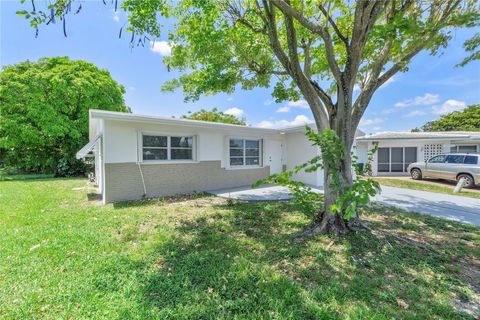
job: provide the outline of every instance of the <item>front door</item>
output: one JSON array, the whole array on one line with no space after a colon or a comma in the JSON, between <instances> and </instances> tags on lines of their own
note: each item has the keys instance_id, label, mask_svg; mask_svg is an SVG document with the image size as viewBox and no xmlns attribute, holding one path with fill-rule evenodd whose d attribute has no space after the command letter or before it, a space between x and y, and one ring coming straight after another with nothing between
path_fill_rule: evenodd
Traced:
<instances>
[{"instance_id":1,"label":"front door","mask_svg":"<svg viewBox=\"0 0 480 320\"><path fill-rule=\"evenodd\" d=\"M270 167L270 174L277 174L281 172L283 168L283 161L282 142L278 140L267 140L265 165L269 165Z\"/></svg>"}]
</instances>

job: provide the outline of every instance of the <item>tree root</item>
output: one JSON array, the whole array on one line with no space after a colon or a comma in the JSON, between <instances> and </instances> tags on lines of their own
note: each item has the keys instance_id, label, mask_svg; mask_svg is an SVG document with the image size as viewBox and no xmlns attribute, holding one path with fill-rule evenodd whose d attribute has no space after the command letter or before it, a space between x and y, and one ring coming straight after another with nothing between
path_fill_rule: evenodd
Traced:
<instances>
[{"instance_id":1,"label":"tree root","mask_svg":"<svg viewBox=\"0 0 480 320\"><path fill-rule=\"evenodd\" d=\"M298 243L305 242L306 238L310 238L320 234L328 234L337 235L344 234L348 233L349 229L343 220L344 219L339 219L336 215L332 215L324 219L325 212L322 212L318 219L309 227L305 230L297 234L293 240L294 243Z\"/></svg>"},{"instance_id":2,"label":"tree root","mask_svg":"<svg viewBox=\"0 0 480 320\"><path fill-rule=\"evenodd\" d=\"M346 222L346 225L349 230L353 231L357 231L361 232L370 231L371 229L361 221L359 217L358 216L354 218L353 218Z\"/></svg>"},{"instance_id":3,"label":"tree root","mask_svg":"<svg viewBox=\"0 0 480 320\"><path fill-rule=\"evenodd\" d=\"M418 247L425 250L429 250L432 248L428 246L423 244L422 244L415 240L411 238L405 236L401 236L396 234L388 233L381 229L373 230L367 226L364 225L365 228L378 238L380 238L379 236L380 234L382 238L392 249L393 247L391 244L387 239L387 237L391 237L393 238Z\"/></svg>"},{"instance_id":4,"label":"tree root","mask_svg":"<svg viewBox=\"0 0 480 320\"><path fill-rule=\"evenodd\" d=\"M342 234L346 234L350 231L359 231L363 232L367 231L384 241L393 249L392 245L387 238L390 237L420 248L426 250L431 250L429 246L422 244L411 238L395 234L385 232L384 230L378 229L373 230L369 226L362 222L358 216L345 223L344 221L332 215L332 216L324 219L324 211L315 222L306 229L300 232L294 237L293 242L298 243L304 242L307 238L311 238L320 234L329 234L337 236Z\"/></svg>"}]
</instances>

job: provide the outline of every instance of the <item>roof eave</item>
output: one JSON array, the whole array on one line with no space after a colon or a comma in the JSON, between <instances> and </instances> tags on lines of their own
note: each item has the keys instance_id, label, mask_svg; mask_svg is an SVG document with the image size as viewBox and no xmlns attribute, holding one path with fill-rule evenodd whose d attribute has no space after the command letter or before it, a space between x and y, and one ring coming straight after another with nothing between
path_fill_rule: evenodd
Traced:
<instances>
[{"instance_id":1,"label":"roof eave","mask_svg":"<svg viewBox=\"0 0 480 320\"><path fill-rule=\"evenodd\" d=\"M154 124L175 125L190 127L225 129L228 129L244 130L273 133L280 133L283 129L264 128L230 124L202 121L183 119L166 118L164 117L129 114L124 113L95 110L90 110L90 119L99 119L119 121Z\"/></svg>"}]
</instances>

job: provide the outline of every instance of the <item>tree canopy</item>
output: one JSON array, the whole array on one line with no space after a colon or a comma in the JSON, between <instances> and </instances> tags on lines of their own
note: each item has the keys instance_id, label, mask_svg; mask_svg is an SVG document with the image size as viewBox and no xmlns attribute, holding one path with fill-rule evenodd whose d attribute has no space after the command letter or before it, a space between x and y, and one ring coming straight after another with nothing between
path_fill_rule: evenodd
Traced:
<instances>
[{"instance_id":1,"label":"tree canopy","mask_svg":"<svg viewBox=\"0 0 480 320\"><path fill-rule=\"evenodd\" d=\"M197 120L222 123L242 125L246 125L245 118L240 119L233 115L227 114L223 112L218 110L217 108L212 108L214 109L208 110L202 109L193 113L189 111L188 115L183 115L182 118L186 119Z\"/></svg>"},{"instance_id":2,"label":"tree canopy","mask_svg":"<svg viewBox=\"0 0 480 320\"><path fill-rule=\"evenodd\" d=\"M420 128L423 131L430 131L428 132L437 131L480 131L480 104L469 106L462 111L453 112L449 114L443 115L440 119L428 122Z\"/></svg>"},{"instance_id":3,"label":"tree canopy","mask_svg":"<svg viewBox=\"0 0 480 320\"><path fill-rule=\"evenodd\" d=\"M317 1L293 0L241 0L233 1L203 0L156 1L126 0L121 3L121 8L128 13L127 31L131 33L131 45L143 45L163 35L165 19L169 19L174 26L166 30L173 54L163 59L170 70L180 71L180 77L164 84L163 90L182 89L186 100L197 100L200 96L224 92L230 93L239 87L246 90L258 87L271 88L276 101L305 99L310 107L319 132L333 131L345 147L339 168L342 174L337 187L333 188L332 170L326 163L324 184L325 192L324 212L319 212L320 230L330 230L334 233L346 232L346 224L341 213L336 214L331 210L336 201L352 184L352 161L350 152L357 126L376 90L399 72L406 72L411 59L424 49L435 55L448 44L456 28L479 26L479 2L475 0L395 0L373 1L366 0L350 1L327 0ZM49 24L55 17L64 21L67 15L74 12L71 1L55 0L45 9L37 9L23 13L37 29L41 24ZM356 86L360 91L354 93Z\"/></svg>"},{"instance_id":4,"label":"tree canopy","mask_svg":"<svg viewBox=\"0 0 480 320\"><path fill-rule=\"evenodd\" d=\"M71 60L67 57L41 58L37 63L28 61L4 67L0 74L0 137L1 163L21 170L31 172L54 173L58 175L74 175L83 173L85 169L84 163L75 159L75 154L88 140L88 110L93 108L106 110L128 112L123 99L124 88L112 79L109 71L99 69L93 64L79 60Z\"/></svg>"}]
</instances>

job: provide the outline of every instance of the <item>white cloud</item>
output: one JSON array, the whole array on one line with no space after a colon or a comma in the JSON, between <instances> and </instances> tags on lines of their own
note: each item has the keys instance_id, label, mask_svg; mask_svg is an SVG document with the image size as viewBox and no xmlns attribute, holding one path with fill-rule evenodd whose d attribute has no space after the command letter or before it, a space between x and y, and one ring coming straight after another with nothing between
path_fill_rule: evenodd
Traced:
<instances>
[{"instance_id":1,"label":"white cloud","mask_svg":"<svg viewBox=\"0 0 480 320\"><path fill-rule=\"evenodd\" d=\"M398 111L396 108L389 108L384 110L383 109L382 114L389 114L394 113Z\"/></svg>"},{"instance_id":2,"label":"white cloud","mask_svg":"<svg viewBox=\"0 0 480 320\"><path fill-rule=\"evenodd\" d=\"M306 100L298 100L296 101L289 101L287 104L288 107L296 107L298 108L309 109L309 106Z\"/></svg>"},{"instance_id":3,"label":"white cloud","mask_svg":"<svg viewBox=\"0 0 480 320\"><path fill-rule=\"evenodd\" d=\"M270 121L267 120L263 121L256 125L257 127L268 128L278 128L296 126L304 125L308 123L312 122L307 116L303 115L297 115L294 120L290 121L286 120Z\"/></svg>"},{"instance_id":4,"label":"white cloud","mask_svg":"<svg viewBox=\"0 0 480 320\"><path fill-rule=\"evenodd\" d=\"M273 99L269 99L263 102L265 103L262 103L266 106L270 105L275 102Z\"/></svg>"},{"instance_id":5,"label":"white cloud","mask_svg":"<svg viewBox=\"0 0 480 320\"><path fill-rule=\"evenodd\" d=\"M404 108L412 106L425 106L432 105L438 102L439 100L439 96L438 94L434 94L426 93L426 94L422 96L418 96L412 99L408 99L401 102L397 102L394 107L400 108Z\"/></svg>"},{"instance_id":6,"label":"white cloud","mask_svg":"<svg viewBox=\"0 0 480 320\"><path fill-rule=\"evenodd\" d=\"M170 56L171 54L171 46L169 42L165 41L150 41L150 50L163 56Z\"/></svg>"},{"instance_id":7,"label":"white cloud","mask_svg":"<svg viewBox=\"0 0 480 320\"><path fill-rule=\"evenodd\" d=\"M421 110L416 110L412 111L403 116L404 117L408 118L413 117L422 116L427 114L427 113Z\"/></svg>"},{"instance_id":8,"label":"white cloud","mask_svg":"<svg viewBox=\"0 0 480 320\"><path fill-rule=\"evenodd\" d=\"M233 115L233 116L238 117L242 116L244 114L244 110L236 107L233 107L228 109L224 111L222 111L226 114Z\"/></svg>"},{"instance_id":9,"label":"white cloud","mask_svg":"<svg viewBox=\"0 0 480 320\"><path fill-rule=\"evenodd\" d=\"M380 124L384 122L384 120L380 118L375 118L371 119L361 119L360 124L360 126L369 126L376 125Z\"/></svg>"},{"instance_id":10,"label":"white cloud","mask_svg":"<svg viewBox=\"0 0 480 320\"><path fill-rule=\"evenodd\" d=\"M281 113L285 113L290 111L290 107L286 106L278 108L276 112Z\"/></svg>"},{"instance_id":11,"label":"white cloud","mask_svg":"<svg viewBox=\"0 0 480 320\"><path fill-rule=\"evenodd\" d=\"M229 97L228 96L227 101L233 101L233 97Z\"/></svg>"},{"instance_id":12,"label":"white cloud","mask_svg":"<svg viewBox=\"0 0 480 320\"><path fill-rule=\"evenodd\" d=\"M441 115L447 114L456 111L460 111L467 107L465 102L452 99L449 99L444 102L441 106L433 106L432 109L434 114Z\"/></svg>"},{"instance_id":13,"label":"white cloud","mask_svg":"<svg viewBox=\"0 0 480 320\"><path fill-rule=\"evenodd\" d=\"M377 132L381 130L381 127L377 126L375 127L373 127L373 131L376 131Z\"/></svg>"}]
</instances>

